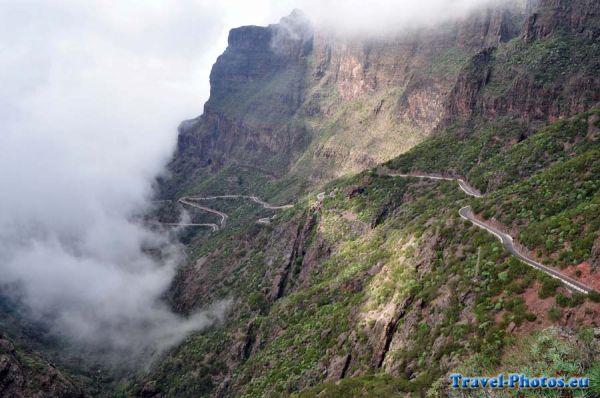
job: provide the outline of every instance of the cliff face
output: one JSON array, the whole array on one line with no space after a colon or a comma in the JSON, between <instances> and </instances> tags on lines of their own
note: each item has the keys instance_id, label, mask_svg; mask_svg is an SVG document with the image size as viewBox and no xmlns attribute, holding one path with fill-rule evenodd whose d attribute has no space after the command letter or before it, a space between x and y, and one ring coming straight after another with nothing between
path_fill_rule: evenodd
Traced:
<instances>
[{"instance_id":1,"label":"cliff face","mask_svg":"<svg viewBox=\"0 0 600 398\"><path fill-rule=\"evenodd\" d=\"M230 32L227 50L217 59L210 76L211 94L201 117L181 123L177 151L172 167L174 172L187 178L205 168L213 171L219 169L229 162L246 163L267 172L278 173L281 167L288 167L290 159L296 157L306 144L306 132L302 125L293 124L290 120L300 105L302 100L307 62L312 46L312 31L309 23L296 11L290 17L282 19L281 24L264 27L251 26L234 29Z\"/></svg>"},{"instance_id":2,"label":"cliff face","mask_svg":"<svg viewBox=\"0 0 600 398\"><path fill-rule=\"evenodd\" d=\"M523 0L496 8L480 10L469 16L440 27L407 31L383 37L341 37L332 32L314 29L301 13L296 11L276 25L243 27L231 30L226 51L218 58L211 73L211 95L200 118L181 123L177 152L171 167L180 183L217 171L229 164L249 167L270 176L284 177L288 172L314 182L373 166L405 151L422 140L438 125L444 113L444 105L461 68L470 57L482 49L504 42L518 35L527 12Z\"/></svg>"},{"instance_id":3,"label":"cliff face","mask_svg":"<svg viewBox=\"0 0 600 398\"><path fill-rule=\"evenodd\" d=\"M84 398L84 391L72 381L66 377L55 367L33 354L27 354L17 349L9 340L0 336L0 396L19 398L37 397L42 398L60 397L69 398Z\"/></svg>"},{"instance_id":4,"label":"cliff face","mask_svg":"<svg viewBox=\"0 0 600 398\"><path fill-rule=\"evenodd\" d=\"M530 41L545 38L559 31L577 34L590 39L597 39L600 33L600 25L599 21L600 13L600 5L597 1L591 0L542 0L536 2L535 12L529 17L523 31L523 36L526 41Z\"/></svg>"},{"instance_id":5,"label":"cliff face","mask_svg":"<svg viewBox=\"0 0 600 398\"><path fill-rule=\"evenodd\" d=\"M586 110L600 102L600 78L598 77L600 46L597 42L599 32L600 2L584 0L569 1L553 0L540 0L527 20L517 41L492 49L487 49L476 55L462 71L446 105L445 121L449 123L474 117L493 118L500 116L514 117L525 121L542 123L566 117Z\"/></svg>"}]
</instances>

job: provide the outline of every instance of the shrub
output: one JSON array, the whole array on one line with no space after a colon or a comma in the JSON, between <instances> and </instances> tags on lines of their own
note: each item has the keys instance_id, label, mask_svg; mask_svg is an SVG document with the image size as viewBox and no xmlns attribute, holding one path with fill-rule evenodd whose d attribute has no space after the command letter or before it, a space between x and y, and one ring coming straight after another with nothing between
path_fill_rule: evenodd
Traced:
<instances>
[{"instance_id":1,"label":"shrub","mask_svg":"<svg viewBox=\"0 0 600 398\"><path fill-rule=\"evenodd\" d=\"M498 278L503 282L504 282L508 281L509 277L509 275L508 271L503 271L498 274Z\"/></svg>"},{"instance_id":2,"label":"shrub","mask_svg":"<svg viewBox=\"0 0 600 398\"><path fill-rule=\"evenodd\" d=\"M581 305L585 300L585 295L577 293L573 293L570 299L570 305L571 307L575 307Z\"/></svg>"},{"instance_id":3,"label":"shrub","mask_svg":"<svg viewBox=\"0 0 600 398\"><path fill-rule=\"evenodd\" d=\"M259 312L264 313L268 307L268 303L264 295L259 292L252 292L248 297L248 303L251 309Z\"/></svg>"},{"instance_id":4,"label":"shrub","mask_svg":"<svg viewBox=\"0 0 600 398\"><path fill-rule=\"evenodd\" d=\"M600 293L596 292L597 291L593 291L588 294L588 298L592 301L597 303L600 302Z\"/></svg>"},{"instance_id":5,"label":"shrub","mask_svg":"<svg viewBox=\"0 0 600 398\"><path fill-rule=\"evenodd\" d=\"M597 362L591 369L589 373L590 385L590 387L591 391L597 395L600 395L600 362Z\"/></svg>"},{"instance_id":6,"label":"shrub","mask_svg":"<svg viewBox=\"0 0 600 398\"><path fill-rule=\"evenodd\" d=\"M538 294L539 298L544 299L555 295L557 289L561 284L559 280L546 275L544 275L541 288Z\"/></svg>"},{"instance_id":7,"label":"shrub","mask_svg":"<svg viewBox=\"0 0 600 398\"><path fill-rule=\"evenodd\" d=\"M534 322L537 318L537 317L534 313L530 312L528 312L525 316L526 320L530 322Z\"/></svg>"},{"instance_id":8,"label":"shrub","mask_svg":"<svg viewBox=\"0 0 600 398\"><path fill-rule=\"evenodd\" d=\"M557 321L561 319L562 315L562 309L558 307L552 307L548 312L549 318L553 321Z\"/></svg>"},{"instance_id":9,"label":"shrub","mask_svg":"<svg viewBox=\"0 0 600 398\"><path fill-rule=\"evenodd\" d=\"M556 297L556 302L559 306L564 307L566 307L570 305L570 298L562 294L558 294Z\"/></svg>"}]
</instances>

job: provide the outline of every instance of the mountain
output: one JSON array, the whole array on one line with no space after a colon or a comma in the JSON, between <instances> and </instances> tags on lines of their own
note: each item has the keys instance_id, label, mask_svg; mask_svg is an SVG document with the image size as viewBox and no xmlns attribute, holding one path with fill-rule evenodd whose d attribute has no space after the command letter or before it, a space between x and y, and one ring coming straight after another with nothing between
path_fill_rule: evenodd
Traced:
<instances>
[{"instance_id":1,"label":"mountain","mask_svg":"<svg viewBox=\"0 0 600 398\"><path fill-rule=\"evenodd\" d=\"M276 25L233 29L227 49L212 68L210 98L201 117L181 124L177 151L171 166L174 178L163 182L162 195L249 194L274 203L294 202L293 208L272 211L241 198L210 203L230 215L227 227L215 232L188 232L189 261L173 283L171 302L181 313L189 313L219 298L234 296L236 304L224 324L191 338L164 358L131 392L148 396L461 396L446 387L449 373L480 374L526 371L531 364L552 375L566 368L587 371L599 360L599 324L600 181L598 135L600 124L599 35L600 5L596 2L543 0L505 3L437 27L402 31L383 37L347 37L313 27L298 10ZM495 237L458 214L468 205L473 219L515 238L511 248L530 260L589 288L590 294L575 293L549 272L528 266ZM205 222L215 217L200 211L193 216ZM458 189L457 177L466 180L468 194ZM397 175L443 177L449 180L402 177ZM550 352L560 352L558 361Z\"/></svg>"},{"instance_id":2,"label":"mountain","mask_svg":"<svg viewBox=\"0 0 600 398\"><path fill-rule=\"evenodd\" d=\"M225 172L231 167L249 169L267 178L298 178L311 186L349 172L356 172L387 160L409 149L430 134L443 117L445 100L449 96L461 69L471 57L483 49L515 38L526 16L526 7L518 2L479 11L461 20L426 29L413 29L381 37L345 37L330 31L315 29L300 11L295 11L278 24L265 27L242 27L230 31L227 50L218 58L211 72L211 94L201 117L181 123L177 152L171 167L177 177L173 182L177 188L192 186L216 172Z\"/></svg>"},{"instance_id":3,"label":"mountain","mask_svg":"<svg viewBox=\"0 0 600 398\"><path fill-rule=\"evenodd\" d=\"M212 67L210 97L201 116L180 124L177 149L169 166L171 176L157 181L157 195L165 205L147 217L174 224L184 208L194 224L179 235L188 255L164 298L184 316L223 298L234 300L223 322L189 337L135 377L126 376L115 394L134 397L331 397L348 396L449 397L481 396L482 390L464 391L449 389L449 374L490 375L517 373L548 375L600 374L600 79L600 2L589 0L513 0L499 3L437 26L399 29L386 35L343 35L313 24L297 9L275 25L239 27L230 31L227 48ZM490 391L493 397L513 396L511 390ZM11 353L10 361L18 366L19 356ZM541 396L531 389L522 396ZM0 388L6 376L0 371Z\"/></svg>"}]
</instances>

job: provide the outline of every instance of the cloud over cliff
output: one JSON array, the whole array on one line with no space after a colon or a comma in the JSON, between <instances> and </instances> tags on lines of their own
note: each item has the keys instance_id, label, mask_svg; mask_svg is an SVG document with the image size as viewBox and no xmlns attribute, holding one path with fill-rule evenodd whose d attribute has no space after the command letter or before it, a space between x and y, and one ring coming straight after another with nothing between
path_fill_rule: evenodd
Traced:
<instances>
[{"instance_id":1,"label":"cloud over cliff","mask_svg":"<svg viewBox=\"0 0 600 398\"><path fill-rule=\"evenodd\" d=\"M525 3L525 0L419 0L375 0L367 2L359 0L338 1L332 0L296 0L291 2L306 12L320 28L334 30L344 34L374 35L392 33L425 25L431 26L463 17L474 10L492 4L513 2Z\"/></svg>"}]
</instances>

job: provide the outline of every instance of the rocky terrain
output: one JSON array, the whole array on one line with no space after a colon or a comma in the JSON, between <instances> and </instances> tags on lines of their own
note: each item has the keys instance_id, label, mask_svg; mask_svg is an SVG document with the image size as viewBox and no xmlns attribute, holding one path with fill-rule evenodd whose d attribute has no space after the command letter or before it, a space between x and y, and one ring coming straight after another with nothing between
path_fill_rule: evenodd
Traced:
<instances>
[{"instance_id":1,"label":"rocky terrain","mask_svg":"<svg viewBox=\"0 0 600 398\"><path fill-rule=\"evenodd\" d=\"M268 227L248 222L259 209L245 207L236 226L215 235L201 234L191 240L191 265L184 267L174 284L173 302L184 313L234 291L239 304L225 325L188 341L164 360L141 388L150 395L180 395L253 396L335 394L370 391L373 396L412 394L446 395L444 374L467 367L493 373L501 366L499 350L508 362L517 341L554 339L566 354L560 360L585 370L593 365L598 353L583 357L581 345L597 346L593 331L600 308L595 294L584 298L511 257L492 236L460 220L456 209L470 203L479 217L512 233L531 257L586 283L594 283L598 233L597 141L599 90L598 5L588 2L517 2L483 11L435 30L406 31L383 38L344 38L313 28L297 13L268 28L241 28L267 39L296 18L283 60L269 63L275 69L287 62L286 97L281 96L281 72L261 65L261 79L270 74L268 90L243 102L245 111L220 109L223 117L237 120L237 126L268 122L269 127L249 128L243 139L230 139L230 124L214 124L209 136L203 126L219 93L214 90L201 118L183 124L173 167L187 166L201 179L207 172L230 181L224 189L216 179L198 183L187 174L174 192L211 192L261 190L269 199L295 199L297 206L276 216ZM391 171L465 177L487 196L471 200L447 181L399 180L368 170L385 161ZM233 54L250 49L231 44L213 68L213 76L234 73ZM276 115L288 115L273 123L273 113L261 114L271 95L279 98ZM532 351L513 361L515 369L526 367L528 361L546 362ZM226 86L237 93L250 86L243 77L227 78ZM263 44L253 47L251 58L265 49Z\"/></svg>"},{"instance_id":2,"label":"rocky terrain","mask_svg":"<svg viewBox=\"0 0 600 398\"><path fill-rule=\"evenodd\" d=\"M36 355L15 347L13 343L5 337L0 337L0 396L6 397L23 398L35 397L42 398L62 397L67 398L85 398L84 390L75 382L66 376L52 364L47 362Z\"/></svg>"}]
</instances>

